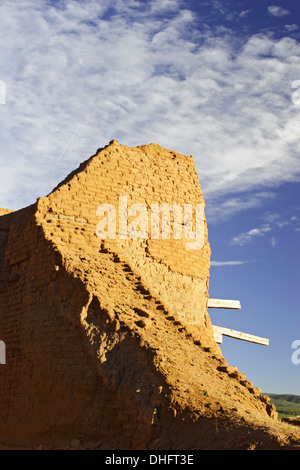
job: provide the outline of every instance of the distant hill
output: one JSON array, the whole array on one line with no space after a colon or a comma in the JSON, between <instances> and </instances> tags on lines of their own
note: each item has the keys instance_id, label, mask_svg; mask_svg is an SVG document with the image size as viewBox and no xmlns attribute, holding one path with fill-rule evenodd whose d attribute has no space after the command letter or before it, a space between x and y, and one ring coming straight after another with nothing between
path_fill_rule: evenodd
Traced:
<instances>
[{"instance_id":1,"label":"distant hill","mask_svg":"<svg viewBox=\"0 0 300 470\"><path fill-rule=\"evenodd\" d=\"M275 405L276 409L278 413L278 419L280 420L284 417L289 417L300 416L300 395L284 394L280 394L266 393L264 394L270 397L270 402Z\"/></svg>"}]
</instances>

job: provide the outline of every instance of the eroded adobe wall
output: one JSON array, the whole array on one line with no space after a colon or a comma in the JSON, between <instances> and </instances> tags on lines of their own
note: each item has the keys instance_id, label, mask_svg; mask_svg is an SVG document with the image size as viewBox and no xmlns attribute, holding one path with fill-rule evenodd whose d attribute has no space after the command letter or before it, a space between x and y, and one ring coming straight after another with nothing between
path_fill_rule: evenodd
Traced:
<instances>
[{"instance_id":1,"label":"eroded adobe wall","mask_svg":"<svg viewBox=\"0 0 300 470\"><path fill-rule=\"evenodd\" d=\"M6 365L1 366L0 397L0 437L2 441L23 445L29 442L49 442L53 445L73 436L105 442L106 446L118 446L123 449L129 446L128 428L124 433L124 425L137 430L134 440L136 447L146 447L149 437L152 407L142 402L137 406L134 395L140 381L153 384L161 381L151 363L151 354L139 350L138 341L131 338L128 329L116 329L114 324L108 323L109 316L92 292L85 286L83 278L77 279L74 275L76 262L69 272L63 265L62 256L54 245L45 239L42 226L36 224L36 204L13 214L5 254L5 271L7 277L0 290L0 339L6 343ZM92 321L97 323L99 338L91 342L82 325ZM117 346L116 351L111 353L109 368L99 360L97 349L103 355ZM104 260L103 269L107 269L110 276L117 276L111 259L112 269L108 268L108 260ZM106 292L98 273L98 290ZM72 249L70 244L68 255L72 260ZM106 297L104 292L103 299L104 306Z\"/></svg>"},{"instance_id":2,"label":"eroded adobe wall","mask_svg":"<svg viewBox=\"0 0 300 470\"><path fill-rule=\"evenodd\" d=\"M207 237L207 227L204 219L204 246L199 250L186 250L187 239L177 240L171 236L169 240L156 240L149 238L145 240L120 240L117 215L117 240L106 239L102 244L96 236L96 226L100 219L96 214L97 207L102 204L112 204L118 212L120 196L126 196L128 207L135 203L144 204L149 210L152 204L166 204L170 206L174 204L190 204L194 206L204 203L193 159L165 149L155 144L133 148L119 145L114 141L106 148L102 149L81 170L46 198L41 198L39 202L41 220L47 220L46 228L49 238L58 244L70 243L80 251L80 242L84 240L84 246L91 250L102 248L117 254L121 260L129 264L132 269L141 276L141 281L170 311L180 321L205 327L209 324L206 309L208 294L208 287L210 260L210 249Z\"/></svg>"},{"instance_id":3,"label":"eroded adobe wall","mask_svg":"<svg viewBox=\"0 0 300 470\"><path fill-rule=\"evenodd\" d=\"M120 421L116 420L111 434L122 434L122 426L131 422L136 430L141 425L140 439L148 440L153 409L147 402L138 411L131 388L133 382L138 389L141 377L145 375L144 382L161 385L164 381L153 368L149 352L139 352L138 345L127 339L134 324L130 318L122 320L124 332L115 318L116 312L129 313L139 324L141 311L145 322L154 305L170 317L178 318L185 323L194 323L202 327L205 341L212 342L212 331L206 332L206 308L210 252L205 229L205 243L201 252L186 252L185 240L108 240L102 243L96 235L97 218L96 210L99 205L106 202L117 205L119 195L128 196L128 205L136 202L147 204L163 202L170 205L182 202L194 204L204 202L192 158L179 155L155 145L132 149L113 143L91 159L47 197L42 197L33 205L11 214L5 210L0 220L4 235L0 241L3 281L0 287L0 337L7 345L7 367L1 369L1 418L0 431L12 439L23 439L42 434L50 436L59 428L61 433L83 432L110 440L103 423L110 424L112 409L118 409ZM118 367L128 370L124 377L131 375L131 381L123 377ZM110 371L104 370L108 355L110 355ZM135 282L128 281L128 269ZM92 313L94 304L98 305L98 312ZM146 330L142 340L148 342ZM113 352L117 343L118 354ZM131 373L127 368L131 360ZM112 321L114 326L104 326ZM145 306L149 300L149 311Z\"/></svg>"},{"instance_id":4,"label":"eroded adobe wall","mask_svg":"<svg viewBox=\"0 0 300 470\"><path fill-rule=\"evenodd\" d=\"M215 435L215 420L220 415L226 429L225 415L232 413L234 395L234 410L240 409L241 416L246 420L253 415L268 416L266 404L255 390L238 374L227 373L226 362L214 340L206 310L210 253L206 229L204 247L198 252L187 252L184 240L99 240L95 233L99 219L96 215L97 206L106 202L117 205L119 195L127 195L129 204L135 202L147 204L161 200L168 204L181 202L196 203L203 201L192 158L179 155L155 145L132 148L121 146L114 142L83 164L48 196L40 198L36 204L11 214L5 241L4 268L7 277L0 289L0 338L7 344L7 364L1 368L0 399L0 438L13 442L27 442L31 439L48 439L52 444L58 439L74 437L96 440L102 448L188 448L192 441L194 448L222 445L222 433Z\"/></svg>"}]
</instances>

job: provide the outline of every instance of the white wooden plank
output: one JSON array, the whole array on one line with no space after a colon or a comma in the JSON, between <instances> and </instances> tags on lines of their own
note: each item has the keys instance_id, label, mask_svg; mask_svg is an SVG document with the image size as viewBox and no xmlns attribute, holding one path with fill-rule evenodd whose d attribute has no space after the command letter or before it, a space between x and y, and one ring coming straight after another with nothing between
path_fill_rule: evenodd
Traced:
<instances>
[{"instance_id":1,"label":"white wooden plank","mask_svg":"<svg viewBox=\"0 0 300 470\"><path fill-rule=\"evenodd\" d=\"M217 343L218 343L220 339L220 335L223 335L231 337L245 341L247 341L263 345L269 345L269 339L260 337L246 333L222 327L220 327L213 325L214 336Z\"/></svg>"},{"instance_id":2,"label":"white wooden plank","mask_svg":"<svg viewBox=\"0 0 300 470\"><path fill-rule=\"evenodd\" d=\"M214 338L217 343L220 344L223 342L223 337L222 333L219 332L214 330L213 332L214 334Z\"/></svg>"},{"instance_id":3,"label":"white wooden plank","mask_svg":"<svg viewBox=\"0 0 300 470\"><path fill-rule=\"evenodd\" d=\"M239 300L220 299L216 299L210 298L209 297L207 307L210 308L218 308L237 309L241 309L241 305Z\"/></svg>"}]
</instances>

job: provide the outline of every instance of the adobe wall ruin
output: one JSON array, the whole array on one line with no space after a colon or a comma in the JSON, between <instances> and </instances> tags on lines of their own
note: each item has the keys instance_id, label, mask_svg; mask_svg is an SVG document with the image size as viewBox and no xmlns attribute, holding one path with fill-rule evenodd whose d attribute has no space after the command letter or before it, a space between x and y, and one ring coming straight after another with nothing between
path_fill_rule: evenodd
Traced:
<instances>
[{"instance_id":1,"label":"adobe wall ruin","mask_svg":"<svg viewBox=\"0 0 300 470\"><path fill-rule=\"evenodd\" d=\"M38 215L41 219L47 236L59 245L70 242L76 251L80 250L83 232L90 249L98 250L99 240L95 235L95 229L100 218L96 216L97 206L108 202L118 209L120 196L127 196L129 206L136 203L149 207L154 203L173 205L174 204L204 204L200 185L192 156L185 156L166 150L155 144L133 148L119 145L114 140L108 147L101 150L98 155L91 159L84 169L68 183L61 186L45 199L41 198L38 205ZM117 240L106 239L102 245L107 250L118 255L122 261L128 263L133 270L141 276L141 281L170 311L177 318L192 324L207 326L206 307L208 295L208 284L210 261L210 248L208 243L206 221L205 226L205 241L201 250L186 250L186 239L178 240L171 236L169 240L155 240L150 238L144 241L131 239L121 240L117 225Z\"/></svg>"},{"instance_id":2,"label":"adobe wall ruin","mask_svg":"<svg viewBox=\"0 0 300 470\"><path fill-rule=\"evenodd\" d=\"M275 414L274 409L244 375L229 368L215 340L207 308L210 256L206 222L204 221L204 244L200 250L186 250L186 239L99 239L95 232L98 223L97 208L102 204L118 205L120 195L128 197L128 204L141 203L148 207L153 203L163 202L171 206L175 203L198 204L204 203L193 159L153 144L131 148L112 141L74 171L47 196L39 198L35 204L15 212L0 216L5 233L0 241L0 254L4 270L0 288L0 339L6 343L8 364L1 366L0 400L0 439L25 444L43 442L58 446L75 437L85 441L97 441L100 448L205 448L222 447L222 436L216 435L215 419L221 419L219 424L225 433L239 432L237 424L241 418L247 422L253 413L266 419Z\"/></svg>"}]
</instances>

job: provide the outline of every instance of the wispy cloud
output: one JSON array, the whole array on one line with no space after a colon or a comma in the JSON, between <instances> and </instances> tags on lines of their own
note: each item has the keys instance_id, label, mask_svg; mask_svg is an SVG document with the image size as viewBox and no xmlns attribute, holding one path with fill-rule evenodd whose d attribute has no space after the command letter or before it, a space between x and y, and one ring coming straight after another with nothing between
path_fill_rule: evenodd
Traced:
<instances>
[{"instance_id":1,"label":"wispy cloud","mask_svg":"<svg viewBox=\"0 0 300 470\"><path fill-rule=\"evenodd\" d=\"M294 24L288 24L286 25L285 26L286 30L290 32L295 31L297 31L299 29L298 25Z\"/></svg>"},{"instance_id":2,"label":"wispy cloud","mask_svg":"<svg viewBox=\"0 0 300 470\"><path fill-rule=\"evenodd\" d=\"M216 261L212 260L210 264L211 264L211 266L219 267L222 266L236 266L241 265L246 263L246 261Z\"/></svg>"},{"instance_id":3,"label":"wispy cloud","mask_svg":"<svg viewBox=\"0 0 300 470\"><path fill-rule=\"evenodd\" d=\"M216 201L213 197L209 199L206 208L206 217L210 223L221 222L227 219L232 217L241 211L243 211L254 208L259 208L268 201L273 199L275 197L275 193L271 191L259 191L259 192L240 194L233 197L229 195L224 199L226 200Z\"/></svg>"},{"instance_id":4,"label":"wispy cloud","mask_svg":"<svg viewBox=\"0 0 300 470\"><path fill-rule=\"evenodd\" d=\"M290 14L290 11L280 6L279 6L272 5L268 7L268 9L269 13L274 16L279 17L285 16Z\"/></svg>"},{"instance_id":5,"label":"wispy cloud","mask_svg":"<svg viewBox=\"0 0 300 470\"><path fill-rule=\"evenodd\" d=\"M261 217L262 219L271 224L280 228L293 224L299 221L299 217L294 215L292 216L285 217L277 213L267 213Z\"/></svg>"},{"instance_id":6,"label":"wispy cloud","mask_svg":"<svg viewBox=\"0 0 300 470\"><path fill-rule=\"evenodd\" d=\"M247 37L235 36L229 28L199 26L200 19L179 0L152 1L126 0L110 0L101 3L95 0L55 2L24 0L20 2L1 2L0 17L5 18L0 31L1 50L0 77L6 84L6 104L0 106L0 205L17 208L32 202L39 196L47 193L76 166L113 138L127 145L155 142L183 153L193 155L206 199L223 204L223 215L238 211L238 198L248 207L254 203L244 197L236 198L233 194L256 191L299 178L299 161L300 147L299 134L300 114L293 105L291 83L299 78L300 44L290 37L275 39L266 33ZM221 8L221 2L214 2L215 8Z\"/></svg>"},{"instance_id":7,"label":"wispy cloud","mask_svg":"<svg viewBox=\"0 0 300 470\"><path fill-rule=\"evenodd\" d=\"M266 233L271 231L271 227L269 225L265 225L258 228L254 228L248 231L249 232L242 233L232 238L229 244L232 245L237 245L242 246L246 244L251 243L253 238L259 236L263 235Z\"/></svg>"},{"instance_id":8,"label":"wispy cloud","mask_svg":"<svg viewBox=\"0 0 300 470\"><path fill-rule=\"evenodd\" d=\"M273 235L270 239L270 243L273 248L277 245L277 234L279 234L279 230L287 226L295 226L299 221L299 216L294 215L287 217L283 220L282 216L277 213L266 213L261 218L266 222L257 228L253 228L248 231L235 236L229 241L229 245L234 246L234 245L243 246L252 242L253 238L259 237L271 232L277 230L275 233L276 237ZM297 228L294 229L297 230Z\"/></svg>"},{"instance_id":9,"label":"wispy cloud","mask_svg":"<svg viewBox=\"0 0 300 470\"><path fill-rule=\"evenodd\" d=\"M248 10L244 10L238 15L242 18L243 18L247 16L250 12L250 9L246 9Z\"/></svg>"}]
</instances>

